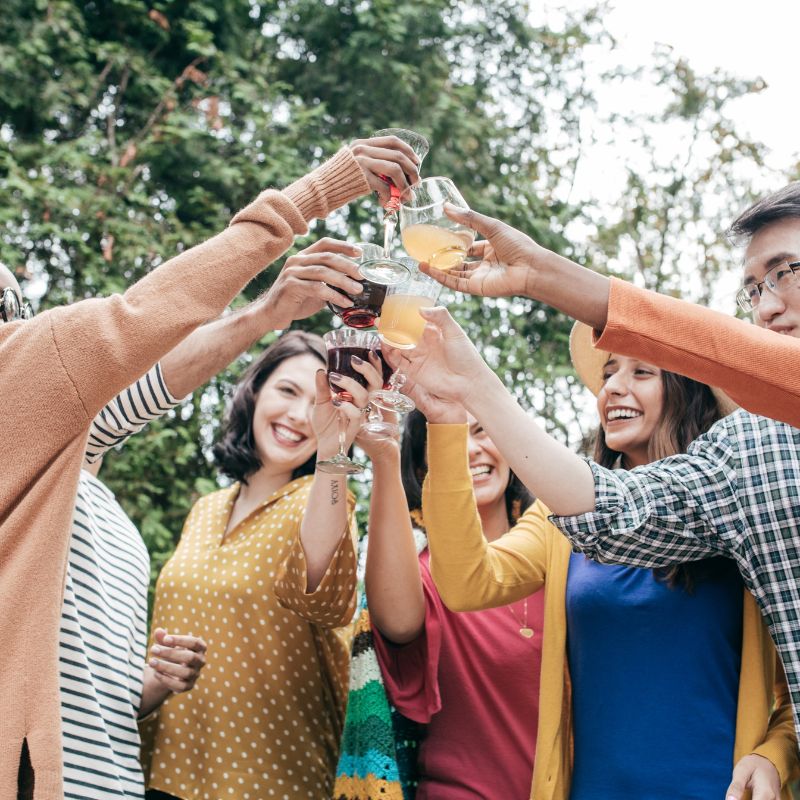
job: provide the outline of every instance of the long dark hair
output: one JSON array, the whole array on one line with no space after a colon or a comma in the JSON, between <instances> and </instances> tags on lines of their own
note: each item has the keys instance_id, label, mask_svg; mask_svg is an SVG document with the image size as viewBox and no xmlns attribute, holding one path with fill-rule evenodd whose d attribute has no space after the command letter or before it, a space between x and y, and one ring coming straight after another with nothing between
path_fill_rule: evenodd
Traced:
<instances>
[{"instance_id":1,"label":"long dark hair","mask_svg":"<svg viewBox=\"0 0 800 800\"><path fill-rule=\"evenodd\" d=\"M213 456L221 472L232 479L246 484L248 477L256 472L262 465L256 446L253 430L253 417L258 394L271 373L283 362L290 358L308 354L318 358L324 367L326 363L326 350L322 337L301 331L291 331L281 337L266 349L247 370L238 383L218 441L213 448ZM316 454L314 453L307 461L292 472L292 479L314 473Z\"/></svg>"},{"instance_id":2,"label":"long dark hair","mask_svg":"<svg viewBox=\"0 0 800 800\"><path fill-rule=\"evenodd\" d=\"M654 461L685 452L691 442L710 428L722 415L718 402L711 389L704 384L671 372L662 371L663 403L662 413L648 444L648 460ZM714 557L697 561L654 570L654 574L672 586L680 586L690 592L698 580L711 578L729 566L729 559ZM603 428L599 426L596 437L593 460L601 466L612 469L616 466L622 454L613 450L607 445Z\"/></svg>"},{"instance_id":3,"label":"long dark hair","mask_svg":"<svg viewBox=\"0 0 800 800\"><path fill-rule=\"evenodd\" d=\"M406 418L401 447L401 476L410 512L420 512L422 507L422 485L427 472L426 454L427 440L427 420L419 410L414 410ZM507 515L511 524L515 524L524 511L536 500L515 474L511 470L509 481L505 491L505 502Z\"/></svg>"}]
</instances>

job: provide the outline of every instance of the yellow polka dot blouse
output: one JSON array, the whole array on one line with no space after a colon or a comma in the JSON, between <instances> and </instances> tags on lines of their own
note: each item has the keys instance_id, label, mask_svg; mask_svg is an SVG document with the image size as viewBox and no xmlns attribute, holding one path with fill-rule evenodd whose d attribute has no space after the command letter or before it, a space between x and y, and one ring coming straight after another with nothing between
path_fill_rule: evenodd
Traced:
<instances>
[{"instance_id":1,"label":"yellow polka dot blouse","mask_svg":"<svg viewBox=\"0 0 800 800\"><path fill-rule=\"evenodd\" d=\"M306 594L305 558L298 536L312 477L295 479L271 496L222 540L239 489L238 485L201 498L189 514L177 549L158 578L152 628L203 636L208 645L206 665L192 691L172 696L142 727L144 764L149 786L184 799L319 800L330 796L343 721L347 687L351 626L356 601L356 548L351 526L345 532L323 581L313 594Z\"/></svg>"}]
</instances>

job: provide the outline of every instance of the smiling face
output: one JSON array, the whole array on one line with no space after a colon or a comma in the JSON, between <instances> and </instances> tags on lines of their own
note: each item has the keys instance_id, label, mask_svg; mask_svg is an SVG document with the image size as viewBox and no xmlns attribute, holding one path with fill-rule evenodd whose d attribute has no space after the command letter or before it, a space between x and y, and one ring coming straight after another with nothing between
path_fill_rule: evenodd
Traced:
<instances>
[{"instance_id":1,"label":"smiling face","mask_svg":"<svg viewBox=\"0 0 800 800\"><path fill-rule=\"evenodd\" d=\"M663 412L664 394L661 370L640 360L612 354L603 369L603 385L597 397L597 406L607 446L615 451L623 454L626 468L648 463L648 445Z\"/></svg>"},{"instance_id":2,"label":"smiling face","mask_svg":"<svg viewBox=\"0 0 800 800\"><path fill-rule=\"evenodd\" d=\"M753 236L745 251L744 284L760 283L769 269L782 262L800 261L800 218L788 217L768 224L758 230ZM779 295L763 286L759 304L752 312L754 324L785 335L800 337L800 280L797 284Z\"/></svg>"},{"instance_id":3,"label":"smiling face","mask_svg":"<svg viewBox=\"0 0 800 800\"><path fill-rule=\"evenodd\" d=\"M470 415L468 420L469 424L468 443L469 466L472 477L474 494L478 509L505 504L505 494L510 478L510 467L476 419Z\"/></svg>"},{"instance_id":4,"label":"smiling face","mask_svg":"<svg viewBox=\"0 0 800 800\"><path fill-rule=\"evenodd\" d=\"M323 365L318 358L309 353L286 358L271 373L259 391L254 409L252 425L256 448L262 467L274 472L291 472L306 462L316 450L316 441L311 424L311 414L316 396L315 381L316 371Z\"/></svg>"}]
</instances>

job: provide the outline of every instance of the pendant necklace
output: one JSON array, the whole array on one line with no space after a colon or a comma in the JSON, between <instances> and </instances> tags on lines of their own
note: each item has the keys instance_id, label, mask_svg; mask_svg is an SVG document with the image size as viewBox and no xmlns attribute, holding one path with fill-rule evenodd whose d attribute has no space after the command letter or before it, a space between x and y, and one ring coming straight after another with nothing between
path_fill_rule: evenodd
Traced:
<instances>
[{"instance_id":1,"label":"pendant necklace","mask_svg":"<svg viewBox=\"0 0 800 800\"><path fill-rule=\"evenodd\" d=\"M528 601L525 597L523 609L523 618L521 621L510 604L508 608L517 623L520 625L519 630L519 634L524 638L529 639L534 636L534 630L528 626Z\"/></svg>"}]
</instances>

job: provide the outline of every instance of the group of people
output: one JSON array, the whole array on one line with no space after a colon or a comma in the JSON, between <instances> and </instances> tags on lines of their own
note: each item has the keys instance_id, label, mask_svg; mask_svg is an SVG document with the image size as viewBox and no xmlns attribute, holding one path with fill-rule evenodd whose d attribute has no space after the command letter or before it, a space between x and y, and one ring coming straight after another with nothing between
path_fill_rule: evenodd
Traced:
<instances>
[{"instance_id":1,"label":"group of people","mask_svg":"<svg viewBox=\"0 0 800 800\"><path fill-rule=\"evenodd\" d=\"M576 318L569 347L577 376L597 398L599 425L593 459L582 459L547 434L517 403L446 309L421 309L427 328L416 349L382 351L418 407L404 422L402 440L372 434L361 425L371 392L383 384L379 361L353 361L365 384L336 377L353 400L333 402L322 339L300 331L285 333L255 359L235 389L213 457L231 485L196 501L157 584L152 620L147 619L148 556L138 533L96 473L104 454L175 405L262 337L359 292L355 247L325 238L288 259L268 293L236 313L219 316L243 285L287 249L309 222L372 190L388 197L386 175L401 189L418 181L418 159L407 145L392 136L357 141L282 192L268 190L235 216L226 231L164 263L121 296L89 300L32 316L13 273L0 265L0 379L4 384L5 479L0 490L0 675L0 796L24 798L256 798L621 800L625 798L787 798L800 766L800 536L800 370L793 366L800 342L800 184L792 184L746 210L732 227L746 242L740 303L755 325L601 276L541 247L520 231L473 211L448 208L447 214L483 234L462 269L420 268L451 289L478 295L532 297ZM338 450L339 414L347 418L346 445L358 444L372 465L368 533L360 539L345 477L315 469Z\"/></svg>"}]
</instances>

